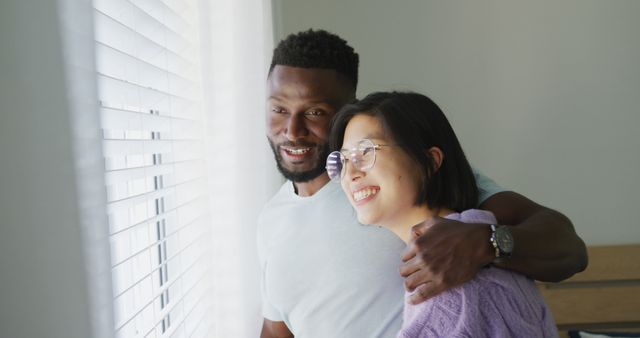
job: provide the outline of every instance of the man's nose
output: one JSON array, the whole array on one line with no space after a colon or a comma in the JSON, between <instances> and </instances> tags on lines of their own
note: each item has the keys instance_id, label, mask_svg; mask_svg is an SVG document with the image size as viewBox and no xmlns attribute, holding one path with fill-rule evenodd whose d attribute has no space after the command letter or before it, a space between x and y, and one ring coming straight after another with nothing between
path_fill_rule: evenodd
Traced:
<instances>
[{"instance_id":1,"label":"man's nose","mask_svg":"<svg viewBox=\"0 0 640 338\"><path fill-rule=\"evenodd\" d=\"M285 134L289 141L295 141L299 139L308 135L308 131L307 127L305 123L304 117L293 115L288 119L288 121Z\"/></svg>"}]
</instances>

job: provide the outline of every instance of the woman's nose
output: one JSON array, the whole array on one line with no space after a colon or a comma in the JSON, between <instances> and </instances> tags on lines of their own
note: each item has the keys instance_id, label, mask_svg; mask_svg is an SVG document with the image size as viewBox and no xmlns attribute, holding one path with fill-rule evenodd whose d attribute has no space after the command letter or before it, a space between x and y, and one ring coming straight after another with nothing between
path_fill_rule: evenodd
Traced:
<instances>
[{"instance_id":1,"label":"woman's nose","mask_svg":"<svg viewBox=\"0 0 640 338\"><path fill-rule=\"evenodd\" d=\"M354 161L356 163L358 162L353 160L356 160L352 158L348 161L345 161L345 169L344 167L345 173L345 178L350 179L348 180L354 181L358 179L364 175L364 173L359 169L357 165L354 165Z\"/></svg>"}]
</instances>

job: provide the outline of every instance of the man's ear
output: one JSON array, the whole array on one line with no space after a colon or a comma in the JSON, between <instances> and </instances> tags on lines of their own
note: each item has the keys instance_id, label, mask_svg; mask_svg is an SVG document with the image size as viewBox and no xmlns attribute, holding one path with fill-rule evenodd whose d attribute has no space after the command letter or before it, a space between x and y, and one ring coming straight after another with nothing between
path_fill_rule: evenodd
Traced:
<instances>
[{"instance_id":1,"label":"man's ear","mask_svg":"<svg viewBox=\"0 0 640 338\"><path fill-rule=\"evenodd\" d=\"M441 166L444 159L444 155L441 149L437 147L434 146L427 150L428 155L433 159L433 164L432 173L434 173L438 171Z\"/></svg>"}]
</instances>

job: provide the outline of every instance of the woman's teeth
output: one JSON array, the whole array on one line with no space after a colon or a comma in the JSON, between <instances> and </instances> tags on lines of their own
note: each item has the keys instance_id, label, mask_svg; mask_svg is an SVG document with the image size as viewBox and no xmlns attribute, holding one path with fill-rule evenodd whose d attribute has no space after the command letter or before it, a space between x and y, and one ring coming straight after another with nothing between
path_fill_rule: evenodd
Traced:
<instances>
[{"instance_id":1,"label":"woman's teeth","mask_svg":"<svg viewBox=\"0 0 640 338\"><path fill-rule=\"evenodd\" d=\"M353 193L353 197L356 202L357 202L366 198L372 195L375 195L378 191L378 189L366 188L367 189L360 190Z\"/></svg>"}]
</instances>

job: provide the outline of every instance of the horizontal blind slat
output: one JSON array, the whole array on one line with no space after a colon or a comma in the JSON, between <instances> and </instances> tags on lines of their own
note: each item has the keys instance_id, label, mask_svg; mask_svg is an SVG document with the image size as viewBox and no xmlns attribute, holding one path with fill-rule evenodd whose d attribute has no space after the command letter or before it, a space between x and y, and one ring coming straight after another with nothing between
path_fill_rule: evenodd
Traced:
<instances>
[{"instance_id":1,"label":"horizontal blind slat","mask_svg":"<svg viewBox=\"0 0 640 338\"><path fill-rule=\"evenodd\" d=\"M199 98L195 97L190 97L184 94L192 95L192 93L186 93L183 86L171 88L168 88L161 83L150 83L148 79L134 78L120 78L99 72L98 73L98 83L107 86L111 85L117 88L120 86L124 86L129 90L135 93L144 93L144 90L149 91L161 96L176 100L182 100L193 104ZM137 100L130 100L134 102Z\"/></svg>"},{"instance_id":2,"label":"horizontal blind slat","mask_svg":"<svg viewBox=\"0 0 640 338\"><path fill-rule=\"evenodd\" d=\"M161 292L153 298L133 309L130 308L129 311L134 311L121 318L116 318L116 331L120 330L129 323L134 320L137 315L141 313L146 309L153 305L161 296ZM205 262L207 257L207 251L203 251L202 253L173 280L169 286L165 286L162 290L164 290L177 283L181 282L183 277L195 267L196 268L199 266L205 266L207 270L209 267L205 264L198 264ZM204 278L202 275L198 280ZM120 300L116 299L116 305L118 301ZM122 294L119 298L123 298ZM127 301L123 299L122 301Z\"/></svg>"},{"instance_id":3,"label":"horizontal blind slat","mask_svg":"<svg viewBox=\"0 0 640 338\"><path fill-rule=\"evenodd\" d=\"M133 81L138 82L148 87L146 78L156 80L160 74L165 77L166 82L174 81L183 87L196 88L197 75L192 71L193 67L182 69L175 69L179 66L174 65L170 66L168 62L166 53L162 50L158 51L151 55L138 56L111 45L96 41L95 46L96 51L102 55L98 60L96 67L99 72L115 78L140 78L144 80ZM143 73L150 73L145 78Z\"/></svg>"},{"instance_id":4,"label":"horizontal blind slat","mask_svg":"<svg viewBox=\"0 0 640 338\"><path fill-rule=\"evenodd\" d=\"M172 315L172 318L176 318L176 310L180 310L182 312L187 312L187 306L194 307L191 304L185 305L186 301L190 298L200 297L200 299L206 299L205 292L211 288L204 285L207 280L206 275L207 271L199 272L200 276L188 278L183 278L182 287L187 291L182 293L182 299L166 310L166 313ZM180 324L182 324L186 318L186 314L183 314L182 316L172 320L172 327L179 329ZM187 285L189 280L195 281ZM173 331L169 331L167 334L171 335ZM160 322L155 325L157 326Z\"/></svg>"},{"instance_id":5,"label":"horizontal blind slat","mask_svg":"<svg viewBox=\"0 0 640 338\"><path fill-rule=\"evenodd\" d=\"M131 158L129 162L118 164L111 164L107 163L107 170L111 170L111 168L135 168L152 164L157 165L175 162L198 159L204 146L203 142L199 140L174 140L170 141L158 140L153 141L145 140L129 140L107 139L104 144L103 150L107 158L115 158L127 156L141 156L141 158ZM169 154L155 160L160 162L154 162L152 154ZM176 149L180 149L185 152L179 153ZM142 161L139 164L137 160Z\"/></svg>"},{"instance_id":6,"label":"horizontal blind slat","mask_svg":"<svg viewBox=\"0 0 640 338\"><path fill-rule=\"evenodd\" d=\"M195 41L198 38L196 29L190 32L180 32L167 25L161 17L164 13L154 13L154 15L146 12L138 6L130 1L126 0L93 0L100 5L95 8L95 13L103 16L135 32L160 45L164 46L175 53L184 57L190 60L194 60L193 55L198 55L197 47ZM102 41L101 38L105 36L97 32L96 36L98 41Z\"/></svg>"},{"instance_id":7,"label":"horizontal blind slat","mask_svg":"<svg viewBox=\"0 0 640 338\"><path fill-rule=\"evenodd\" d=\"M109 105L109 102L105 102L101 101L100 106L102 117L107 117L110 114L124 113L129 114L133 119L135 115L136 116L148 116L155 119L167 119L174 123L178 120L178 122L183 121L187 123L201 123L200 119L189 118L173 115L172 116L168 110L163 114L159 111L154 110L153 112L149 109L145 110L135 107L127 107L132 109L122 108ZM103 123L109 123L106 121L103 119Z\"/></svg>"},{"instance_id":8,"label":"horizontal blind slat","mask_svg":"<svg viewBox=\"0 0 640 338\"><path fill-rule=\"evenodd\" d=\"M146 193L169 188L204 177L205 172L201 161L193 161L181 162L170 164L156 165L143 168L106 172L105 180L107 187L107 198L108 202L114 202L119 201Z\"/></svg>"},{"instance_id":9,"label":"horizontal blind slat","mask_svg":"<svg viewBox=\"0 0 640 338\"><path fill-rule=\"evenodd\" d=\"M188 210L206 207L206 193L202 187L198 187L188 186L182 195L178 195L175 190L169 191L162 194L154 194L146 198L148 196L135 197L128 201L118 202L119 206L108 205L107 210L111 236L145 222L156 221L161 214L155 214L156 205L156 201L162 199L163 207L163 214L182 208Z\"/></svg>"},{"instance_id":10,"label":"horizontal blind slat","mask_svg":"<svg viewBox=\"0 0 640 338\"><path fill-rule=\"evenodd\" d=\"M196 241L203 240L208 231L201 231L190 234L182 235L187 237L183 240L185 245L177 251L171 253L171 255L167 253L167 263L153 263L146 269L137 271L137 274L133 276L129 275L128 269L135 269L135 262L132 260L128 260L117 265L114 269L116 276L113 277L120 282L114 285L114 298L118 298L133 288L144 282L147 278L152 277L154 273L158 272L161 267L165 265L175 265L175 260L179 258L182 253L203 250L207 248L198 247ZM195 229L200 228L201 223L197 221L180 230L188 232L193 229L187 228L190 226ZM141 259L146 259L146 255L138 255L137 257ZM181 270L172 270L172 274ZM164 240L157 243L163 245ZM179 236L179 231L173 236ZM174 242L179 239L173 238ZM204 214L201 218L203 220Z\"/></svg>"},{"instance_id":11,"label":"horizontal blind slat","mask_svg":"<svg viewBox=\"0 0 640 338\"><path fill-rule=\"evenodd\" d=\"M188 7L184 7L170 6L166 3L162 1L152 0L129 0L132 4L151 16L157 21L160 22L169 29L187 38L194 37L190 40L197 39L198 35L197 29L188 21L194 21L195 17L193 12L188 10ZM178 5L178 3L174 3L174 5Z\"/></svg>"},{"instance_id":12,"label":"horizontal blind slat","mask_svg":"<svg viewBox=\"0 0 640 338\"><path fill-rule=\"evenodd\" d=\"M96 43L111 47L125 53L154 64L161 61L165 62L169 71L184 76L189 74L188 78L197 79L199 65L197 59L191 58L189 54L168 48L163 38L157 36L153 37L147 36L124 24L116 19L101 11L95 10L94 16L96 35ZM158 60L159 55L166 58Z\"/></svg>"},{"instance_id":13,"label":"horizontal blind slat","mask_svg":"<svg viewBox=\"0 0 640 338\"><path fill-rule=\"evenodd\" d=\"M178 96L151 88L142 87L133 83L98 74L99 96L103 106L124 110L150 113L153 110L156 114L188 119L195 119L200 120L199 103L192 99Z\"/></svg>"},{"instance_id":14,"label":"horizontal blind slat","mask_svg":"<svg viewBox=\"0 0 640 338\"><path fill-rule=\"evenodd\" d=\"M116 268L120 265L124 264L140 255L145 254L145 251L151 249L156 245L165 241L170 237L187 228L194 225L198 226L202 226L209 214L205 211L192 215L193 219L179 223L176 222L177 217L175 212L159 219L155 222L146 222L133 228L129 231L121 232L111 237L111 244L113 248L112 259L112 268ZM158 223L163 221L169 229L166 238L158 239L155 235ZM139 241L134 244L130 243L135 240Z\"/></svg>"}]
</instances>

